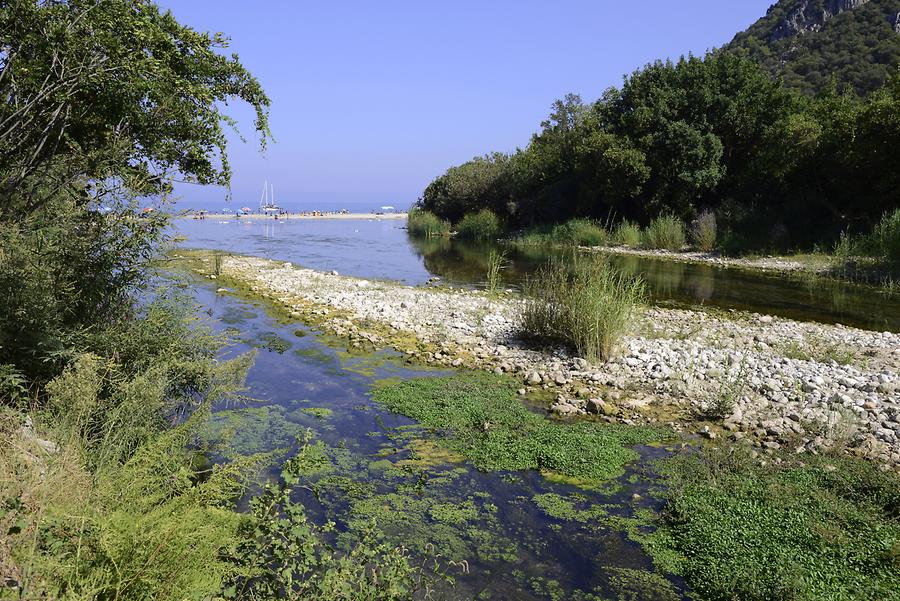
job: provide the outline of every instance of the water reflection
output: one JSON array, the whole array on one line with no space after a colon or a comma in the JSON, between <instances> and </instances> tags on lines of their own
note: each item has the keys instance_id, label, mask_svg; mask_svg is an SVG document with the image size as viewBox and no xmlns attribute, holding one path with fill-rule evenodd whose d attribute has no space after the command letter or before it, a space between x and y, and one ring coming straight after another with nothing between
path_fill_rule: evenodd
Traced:
<instances>
[{"instance_id":1,"label":"water reflection","mask_svg":"<svg viewBox=\"0 0 900 601\"><path fill-rule=\"evenodd\" d=\"M409 237L400 221L315 221L233 220L226 222L185 220L177 224L178 232L187 237L186 246L218 249L289 261L312 268L367 278L395 280L414 285L422 284L435 274L453 285L480 286L485 282L489 255L493 249L505 252L510 263L503 275L506 286L519 287L526 276L554 256L564 257L572 252L538 247L513 247L438 238L426 239ZM749 310L803 320L838 323L879 330L900 331L900 295L888 296L870 288L813 277L786 276L626 255L609 255L608 260L616 267L646 280L653 302L685 307L705 305L728 309Z\"/></svg>"}]
</instances>

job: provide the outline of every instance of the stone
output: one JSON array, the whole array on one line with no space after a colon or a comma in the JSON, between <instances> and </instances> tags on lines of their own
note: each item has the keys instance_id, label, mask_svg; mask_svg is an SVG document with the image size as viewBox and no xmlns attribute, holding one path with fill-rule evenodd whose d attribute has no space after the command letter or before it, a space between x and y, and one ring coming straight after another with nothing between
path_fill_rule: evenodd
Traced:
<instances>
[{"instance_id":1,"label":"stone","mask_svg":"<svg viewBox=\"0 0 900 601\"><path fill-rule=\"evenodd\" d=\"M619 411L618 407L600 399L595 398L587 400L587 410L591 413L610 417L614 417L618 415Z\"/></svg>"},{"instance_id":2,"label":"stone","mask_svg":"<svg viewBox=\"0 0 900 601\"><path fill-rule=\"evenodd\" d=\"M527 375L526 381L528 384L535 385L542 383L542 378L540 374L536 371L532 371Z\"/></svg>"}]
</instances>

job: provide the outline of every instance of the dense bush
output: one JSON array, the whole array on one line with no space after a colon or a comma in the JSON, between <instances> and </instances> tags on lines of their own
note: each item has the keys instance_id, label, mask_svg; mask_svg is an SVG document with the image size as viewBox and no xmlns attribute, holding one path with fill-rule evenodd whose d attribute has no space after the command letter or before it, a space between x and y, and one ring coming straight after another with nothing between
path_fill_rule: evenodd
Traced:
<instances>
[{"instance_id":1,"label":"dense bush","mask_svg":"<svg viewBox=\"0 0 900 601\"><path fill-rule=\"evenodd\" d=\"M466 215L456 224L455 229L458 237L466 239L477 240L490 240L495 239L501 234L501 226L498 218L490 209L484 209L476 213L471 213Z\"/></svg>"},{"instance_id":2,"label":"dense bush","mask_svg":"<svg viewBox=\"0 0 900 601\"><path fill-rule=\"evenodd\" d=\"M450 234L451 227L449 222L438 217L429 211L414 207L408 212L407 221L407 228L410 234L417 236L431 237L446 236Z\"/></svg>"},{"instance_id":3,"label":"dense bush","mask_svg":"<svg viewBox=\"0 0 900 601\"><path fill-rule=\"evenodd\" d=\"M643 233L643 245L648 248L653 249L664 249L676 251L681 250L685 244L685 230L683 222L673 215L662 215L652 221Z\"/></svg>"},{"instance_id":4,"label":"dense bush","mask_svg":"<svg viewBox=\"0 0 900 601\"><path fill-rule=\"evenodd\" d=\"M526 305L522 315L521 336L543 342L566 344L581 356L591 361L608 359L614 355L621 339L633 326L644 298L644 283L638 278L630 278L613 269L604 262L590 259L576 259L570 270L563 261L554 260L539 269L525 284Z\"/></svg>"}]
</instances>

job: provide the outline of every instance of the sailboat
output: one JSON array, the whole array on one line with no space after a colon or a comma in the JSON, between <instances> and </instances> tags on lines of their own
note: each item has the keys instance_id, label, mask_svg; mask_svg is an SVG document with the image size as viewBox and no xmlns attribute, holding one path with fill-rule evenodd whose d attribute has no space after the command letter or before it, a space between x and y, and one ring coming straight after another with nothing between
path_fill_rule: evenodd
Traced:
<instances>
[{"instance_id":1,"label":"sailboat","mask_svg":"<svg viewBox=\"0 0 900 601\"><path fill-rule=\"evenodd\" d=\"M274 200L274 185L270 185L267 181L264 181L263 191L261 197L259 207L261 213L279 213L283 212L282 208L277 205Z\"/></svg>"}]
</instances>

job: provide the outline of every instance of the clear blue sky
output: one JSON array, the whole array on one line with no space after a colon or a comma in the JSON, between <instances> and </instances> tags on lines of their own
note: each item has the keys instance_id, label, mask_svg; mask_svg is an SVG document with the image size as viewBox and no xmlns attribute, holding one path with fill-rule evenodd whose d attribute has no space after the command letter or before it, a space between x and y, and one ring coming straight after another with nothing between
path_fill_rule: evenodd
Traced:
<instances>
[{"instance_id":1,"label":"clear blue sky","mask_svg":"<svg viewBox=\"0 0 900 601\"><path fill-rule=\"evenodd\" d=\"M229 152L233 165L233 205L257 204L263 179L274 182L278 201L295 206L366 208L388 204L405 207L414 202L428 182L451 165L490 151L511 151L526 144L555 99L570 91L595 100L607 87L620 84L623 75L655 59L702 52L725 43L764 14L772 0L646 0L642 2L549 0L543 2L518 0L382 1L160 0L182 22L199 30L224 32L232 38L231 48L260 80L272 100L271 127L276 140L262 156L251 138L252 115L244 106L230 105L229 112L240 120L249 143L233 140ZM224 190L183 185L178 188L182 206L222 207Z\"/></svg>"}]
</instances>

